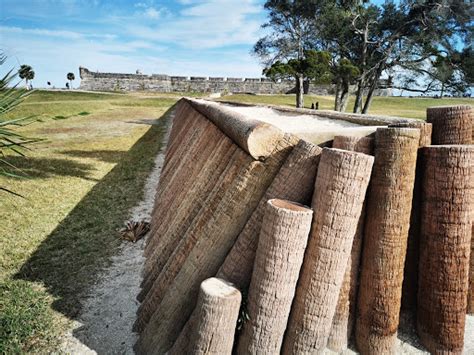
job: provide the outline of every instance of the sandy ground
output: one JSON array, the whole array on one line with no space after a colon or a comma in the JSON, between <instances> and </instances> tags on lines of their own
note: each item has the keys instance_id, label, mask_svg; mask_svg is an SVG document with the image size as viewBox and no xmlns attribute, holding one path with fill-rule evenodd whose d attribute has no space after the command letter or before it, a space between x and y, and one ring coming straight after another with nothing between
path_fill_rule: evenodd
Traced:
<instances>
[{"instance_id":1,"label":"sandy ground","mask_svg":"<svg viewBox=\"0 0 474 355\"><path fill-rule=\"evenodd\" d=\"M143 253L145 237L136 243L123 242L118 253L112 259L111 265L100 274L97 283L91 291L88 298L84 300L83 309L78 320L74 322L73 327L65 336L61 348L61 352L72 354L133 354L133 346L138 336L132 332L132 326L136 316L136 311L139 304L136 297L140 289L140 284L142 277L141 273L144 260ZM155 160L155 167L147 179L145 187L143 200L130 211L130 219L138 221L143 220L150 221L153 206L156 187L158 183L164 159L164 152L166 145L167 137L165 137L162 149ZM171 120L174 113L170 113Z\"/></svg>"},{"instance_id":2,"label":"sandy ground","mask_svg":"<svg viewBox=\"0 0 474 355\"><path fill-rule=\"evenodd\" d=\"M99 275L99 280L84 303L83 311L71 330L65 335L60 352L71 354L133 354L133 346L138 336L132 332L132 326L135 319L138 303L135 298L138 293L141 280L141 271L144 260L143 256L144 238L135 244L124 242L118 254L112 258L112 264ZM307 115L297 115L297 123L269 108L257 108L237 107L238 111L257 119L264 117L266 122L277 125L283 130L295 133L303 127L309 126L313 129L326 129L331 130L357 126L351 123L342 121L334 121ZM153 206L155 190L158 183L164 156L165 142L161 152L155 160L155 166L146 183L144 197L140 204L131 211L131 219L140 220L149 220ZM428 354L419 343L409 318L404 316L401 321L401 330L398 336L396 354ZM474 355L474 316L468 316L466 322L464 355ZM349 349L342 354L356 354L355 350ZM335 354L327 349L325 355Z\"/></svg>"}]
</instances>

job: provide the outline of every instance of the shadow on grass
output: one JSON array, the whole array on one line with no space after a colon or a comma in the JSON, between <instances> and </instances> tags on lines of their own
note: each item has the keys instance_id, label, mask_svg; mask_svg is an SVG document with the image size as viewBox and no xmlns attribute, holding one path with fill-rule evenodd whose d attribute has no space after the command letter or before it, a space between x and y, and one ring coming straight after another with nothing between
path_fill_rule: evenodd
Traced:
<instances>
[{"instance_id":1,"label":"shadow on grass","mask_svg":"<svg viewBox=\"0 0 474 355\"><path fill-rule=\"evenodd\" d=\"M19 279L42 282L50 293L55 297L53 308L71 318L77 317L81 307L81 299L95 282L99 270L107 264L121 242L116 231L129 216L129 210L141 200L146 179L153 167L154 160L161 147L170 109L163 116L157 125L152 125L149 129L134 145L128 152L124 152L116 166L101 180L91 190L75 207L38 248L31 257L21 268L15 278Z\"/></svg>"},{"instance_id":2,"label":"shadow on grass","mask_svg":"<svg viewBox=\"0 0 474 355\"><path fill-rule=\"evenodd\" d=\"M95 150L91 151L79 150L70 150L66 151L62 151L61 153L69 156L81 158L90 158L110 163L116 163L120 161L126 152L114 150Z\"/></svg>"},{"instance_id":3,"label":"shadow on grass","mask_svg":"<svg viewBox=\"0 0 474 355\"><path fill-rule=\"evenodd\" d=\"M8 156L8 162L20 170L15 173L26 178L46 179L55 176L69 176L82 178L87 180L98 181L88 176L94 170L90 165L66 159L46 158L14 156Z\"/></svg>"}]
</instances>

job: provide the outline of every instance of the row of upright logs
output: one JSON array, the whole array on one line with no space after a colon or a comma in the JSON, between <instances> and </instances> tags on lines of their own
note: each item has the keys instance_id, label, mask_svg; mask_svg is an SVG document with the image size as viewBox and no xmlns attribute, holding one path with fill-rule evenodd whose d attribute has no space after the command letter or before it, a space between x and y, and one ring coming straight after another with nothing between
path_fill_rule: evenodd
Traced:
<instances>
[{"instance_id":1,"label":"row of upright logs","mask_svg":"<svg viewBox=\"0 0 474 355\"><path fill-rule=\"evenodd\" d=\"M226 191L217 189L214 203L202 217L188 205L178 208L180 218L185 221L188 212L196 214L187 225L206 226L205 217L217 224L205 231L204 238L188 231L182 236L176 231L160 240L150 239L147 246L147 262L136 329L142 332L135 351L145 354L259 354L285 354L320 353L327 347L338 352L345 350L354 335L356 349L363 354L389 354L395 352L401 307L413 313L421 343L432 353L462 354L466 312L473 311L473 273L471 249L474 208L474 147L472 143L472 109L466 105L448 108L432 108L428 110L428 122L398 124L393 127L379 128L372 137L335 137L332 148L322 148L307 142L285 138L292 151L275 160L276 168L266 167L269 182L233 239L227 236L224 248L213 236L239 206L221 211L226 217L220 220L212 215ZM190 169L186 178L173 171L181 167L187 154L171 143L168 147L174 157L164 167L165 180L178 179L182 190L188 184L192 187L191 196L199 196L200 176L212 179L207 188L211 196L214 190L212 174L219 175L227 190L241 170L224 179L225 172L215 172L216 167ZM198 132L190 133L184 122L172 129L185 132L199 142ZM171 198L172 193L163 188L158 190L158 196ZM232 197L240 203L254 200L241 198L236 191ZM244 168L245 181L253 180L248 168ZM186 199L186 192L173 191ZM176 227L154 226L156 230ZM175 218L166 210L167 219ZM229 170L236 164L227 162Z\"/></svg>"}]
</instances>

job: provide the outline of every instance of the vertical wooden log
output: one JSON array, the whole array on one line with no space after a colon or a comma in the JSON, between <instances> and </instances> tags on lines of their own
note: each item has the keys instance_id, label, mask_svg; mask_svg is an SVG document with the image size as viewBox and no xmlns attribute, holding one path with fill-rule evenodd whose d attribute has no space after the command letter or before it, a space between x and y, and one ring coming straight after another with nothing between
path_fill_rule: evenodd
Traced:
<instances>
[{"instance_id":1,"label":"vertical wooden log","mask_svg":"<svg viewBox=\"0 0 474 355\"><path fill-rule=\"evenodd\" d=\"M300 140L288 157L275 178L269 187L242 231L239 235L234 245L217 273L217 277L223 278L230 281L240 289L247 289L250 282L258 241L258 237L266 207L267 201L273 198L285 199L306 205L310 203L314 187L314 181L320 156L322 149L316 145Z\"/></svg>"},{"instance_id":2,"label":"vertical wooden log","mask_svg":"<svg viewBox=\"0 0 474 355\"><path fill-rule=\"evenodd\" d=\"M380 128L376 131L374 148L375 160L372 177L367 199L365 228L358 299L358 314L356 322L356 341L359 351L363 354L385 354L392 353L399 323L402 284L413 193L416 163L420 134L418 129L402 128Z\"/></svg>"},{"instance_id":3,"label":"vertical wooden log","mask_svg":"<svg viewBox=\"0 0 474 355\"><path fill-rule=\"evenodd\" d=\"M267 202L267 206L260 234L251 283L249 289L247 305L249 320L245 323L238 341L238 354L279 354L281 347L299 275L310 230L313 211L301 205L284 200L272 199Z\"/></svg>"},{"instance_id":4,"label":"vertical wooden log","mask_svg":"<svg viewBox=\"0 0 474 355\"><path fill-rule=\"evenodd\" d=\"M449 144L471 144L472 140L473 119L471 106L467 105L460 105L456 106L449 106L431 107L427 109L427 122L433 124L432 142L434 145Z\"/></svg>"},{"instance_id":5,"label":"vertical wooden log","mask_svg":"<svg viewBox=\"0 0 474 355\"><path fill-rule=\"evenodd\" d=\"M324 148L322 153L315 184L315 191L313 197L312 204L314 215L311 232L290 316L283 347L283 354L312 353L321 352L326 346L344 275L350 255L353 238L361 212L374 158L364 154L336 149Z\"/></svg>"},{"instance_id":6,"label":"vertical wooden log","mask_svg":"<svg viewBox=\"0 0 474 355\"><path fill-rule=\"evenodd\" d=\"M140 327L146 324L138 341L135 345L135 350L139 353L160 354L170 349L193 310L200 283L205 279L215 275L243 227L291 151L295 143L293 137L286 137L280 141L273 154L264 161L258 161L244 162L238 175L228 188L224 190L211 201L205 205L186 232L177 248L169 260L166 272L155 281L151 294L155 300L147 304L148 310L142 313L144 317L135 324Z\"/></svg>"},{"instance_id":7,"label":"vertical wooden log","mask_svg":"<svg viewBox=\"0 0 474 355\"><path fill-rule=\"evenodd\" d=\"M350 256L346 269L337 304L328 341L328 348L337 352L341 352L347 348L349 340L351 336L355 319L359 272L360 257L362 244L365 213L365 203L357 224L357 228L355 233ZM373 137L368 137L336 136L333 142L333 148L335 148L358 152L371 155L373 154Z\"/></svg>"},{"instance_id":8,"label":"vertical wooden log","mask_svg":"<svg viewBox=\"0 0 474 355\"><path fill-rule=\"evenodd\" d=\"M473 315L474 315L474 217L471 221L472 226L471 237L471 247L470 266L469 287L468 296L468 300L467 313ZM473 210L473 214L474 216L474 212Z\"/></svg>"},{"instance_id":9,"label":"vertical wooden log","mask_svg":"<svg viewBox=\"0 0 474 355\"><path fill-rule=\"evenodd\" d=\"M413 313L416 308L418 285L419 246L421 218L422 171L421 170L422 161L421 150L418 150L416 172L413 192L412 205L410 220L409 234L407 244L407 250L405 262L403 283L402 288L402 300L401 307L405 310ZM419 122L401 123L388 126L395 127L418 128L420 132L419 148L431 145L432 124L421 121ZM414 315L411 319L415 322L416 317Z\"/></svg>"},{"instance_id":10,"label":"vertical wooden log","mask_svg":"<svg viewBox=\"0 0 474 355\"><path fill-rule=\"evenodd\" d=\"M466 295L468 291L468 281L471 232L471 210L473 206L474 186L474 146L461 146L430 146L423 149L424 162L423 197L420 256L417 328L421 342L433 354L461 354L463 349L466 306Z\"/></svg>"},{"instance_id":11,"label":"vertical wooden log","mask_svg":"<svg viewBox=\"0 0 474 355\"><path fill-rule=\"evenodd\" d=\"M189 347L186 352L181 354L231 354L234 341L234 336L241 300L241 293L231 284L226 281L216 278L210 278L202 282L196 307L196 312L198 321L196 326L190 335L190 342Z\"/></svg>"}]
</instances>

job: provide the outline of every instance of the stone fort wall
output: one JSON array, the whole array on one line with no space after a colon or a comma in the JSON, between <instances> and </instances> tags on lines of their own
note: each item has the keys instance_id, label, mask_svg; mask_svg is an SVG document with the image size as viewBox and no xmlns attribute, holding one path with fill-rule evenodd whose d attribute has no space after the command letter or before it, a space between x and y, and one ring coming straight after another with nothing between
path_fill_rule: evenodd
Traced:
<instances>
[{"instance_id":1,"label":"stone fort wall","mask_svg":"<svg viewBox=\"0 0 474 355\"><path fill-rule=\"evenodd\" d=\"M80 89L94 91L142 91L165 92L179 92L234 93L271 94L287 94L295 92L295 82L290 80L277 82L264 78L198 77L173 76L158 74L147 75L139 74L103 73L90 71L86 68L80 66L79 70L81 79ZM315 85L311 84L305 86L305 93L309 93L319 95L330 95L334 93L332 85Z\"/></svg>"}]
</instances>

